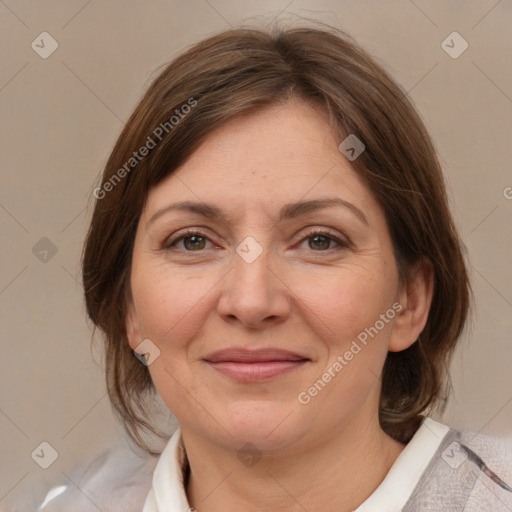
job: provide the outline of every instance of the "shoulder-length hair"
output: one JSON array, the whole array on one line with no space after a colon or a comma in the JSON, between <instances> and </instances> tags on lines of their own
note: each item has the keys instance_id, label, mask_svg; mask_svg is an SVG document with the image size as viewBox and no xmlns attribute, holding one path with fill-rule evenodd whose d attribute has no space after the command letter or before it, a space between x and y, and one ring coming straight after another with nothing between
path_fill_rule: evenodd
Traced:
<instances>
[{"instance_id":1,"label":"shoulder-length hair","mask_svg":"<svg viewBox=\"0 0 512 512\"><path fill-rule=\"evenodd\" d=\"M84 291L88 316L104 335L107 390L114 410L131 439L141 448L154 454L141 435L142 429L164 437L151 423L150 406L155 390L147 367L135 357L127 341L125 319L130 293L131 258L137 225L149 191L181 165L210 134L234 118L293 97L300 98L325 110L332 125L342 138L354 133L364 144L366 150L350 164L364 180L385 213L402 283L420 259L429 259L434 270L434 294L426 326L417 341L403 352L388 352L383 371L379 415L382 429L397 440L407 443L422 417L422 411L444 410L450 386L448 368L457 341L462 333L468 313L471 294L462 244L450 214L442 172L431 138L405 92L375 60L342 31L331 28L302 28L229 30L199 42L166 66L152 83L124 127L105 166L100 187L94 190L96 201L82 256Z\"/></svg>"}]
</instances>

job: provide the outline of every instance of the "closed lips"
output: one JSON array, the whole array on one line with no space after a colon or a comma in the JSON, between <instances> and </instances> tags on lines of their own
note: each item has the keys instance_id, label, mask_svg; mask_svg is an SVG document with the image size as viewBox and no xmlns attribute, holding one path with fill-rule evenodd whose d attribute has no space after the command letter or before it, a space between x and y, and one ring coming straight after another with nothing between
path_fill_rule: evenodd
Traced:
<instances>
[{"instance_id":1,"label":"closed lips","mask_svg":"<svg viewBox=\"0 0 512 512\"><path fill-rule=\"evenodd\" d=\"M307 361L309 359L299 354L285 350L275 349L269 349L251 350L235 348L231 349L225 349L211 354L205 357L204 360L211 363L226 362L248 363L290 361Z\"/></svg>"}]
</instances>

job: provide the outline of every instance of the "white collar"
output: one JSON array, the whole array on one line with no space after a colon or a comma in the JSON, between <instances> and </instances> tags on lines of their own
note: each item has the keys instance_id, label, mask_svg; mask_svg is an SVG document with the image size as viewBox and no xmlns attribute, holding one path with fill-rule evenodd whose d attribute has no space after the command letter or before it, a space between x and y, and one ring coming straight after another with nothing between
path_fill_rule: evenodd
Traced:
<instances>
[{"instance_id":1,"label":"white collar","mask_svg":"<svg viewBox=\"0 0 512 512\"><path fill-rule=\"evenodd\" d=\"M183 471L185 456L180 428L178 428L174 433L161 454L153 474L152 487L144 505L142 512L163 512L171 510L174 512L189 512L191 509L188 503L183 481Z\"/></svg>"},{"instance_id":2,"label":"white collar","mask_svg":"<svg viewBox=\"0 0 512 512\"><path fill-rule=\"evenodd\" d=\"M405 505L448 431L449 427L427 417L401 453L380 485L354 512L399 512ZM154 470L152 488L147 498L142 512L163 512L171 510L175 512L188 512L192 509L188 503L183 482L183 471L185 455L179 427L174 433L163 451Z\"/></svg>"},{"instance_id":3,"label":"white collar","mask_svg":"<svg viewBox=\"0 0 512 512\"><path fill-rule=\"evenodd\" d=\"M427 417L426 418L399 456L380 485L354 512L399 512L406 504L424 472L450 428Z\"/></svg>"}]
</instances>

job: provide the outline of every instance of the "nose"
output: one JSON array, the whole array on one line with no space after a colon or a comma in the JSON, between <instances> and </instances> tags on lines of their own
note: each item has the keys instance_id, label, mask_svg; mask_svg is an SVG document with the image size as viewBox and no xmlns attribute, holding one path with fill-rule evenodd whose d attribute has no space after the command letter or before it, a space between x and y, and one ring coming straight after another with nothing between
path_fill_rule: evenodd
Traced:
<instances>
[{"instance_id":1,"label":"nose","mask_svg":"<svg viewBox=\"0 0 512 512\"><path fill-rule=\"evenodd\" d=\"M256 260L249 262L235 252L234 256L233 268L224 278L221 282L222 289L217 308L219 314L226 322L239 322L245 327L252 330L261 330L271 325L281 323L288 318L291 308L291 294L289 286L279 274L276 263L271 261L272 259L266 249Z\"/></svg>"}]
</instances>

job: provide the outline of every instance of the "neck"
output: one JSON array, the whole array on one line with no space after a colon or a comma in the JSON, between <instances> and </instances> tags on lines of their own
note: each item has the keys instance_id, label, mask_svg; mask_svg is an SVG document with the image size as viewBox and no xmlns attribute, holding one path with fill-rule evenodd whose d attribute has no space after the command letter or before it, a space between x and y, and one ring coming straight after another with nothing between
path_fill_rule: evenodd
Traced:
<instances>
[{"instance_id":1,"label":"neck","mask_svg":"<svg viewBox=\"0 0 512 512\"><path fill-rule=\"evenodd\" d=\"M297 512L310 511L335 512L352 511L365 501L380 484L399 455L405 447L384 433L378 423L377 417L374 422L351 425L331 435L319 436L321 442L296 445L289 449L281 450L277 453L264 453L262 458L253 466L244 466L231 449L212 444L190 431L181 430L188 455L191 471L187 487L187 494L190 505L198 512L223 512L227 510L261 511L262 507L271 512Z\"/></svg>"}]
</instances>

